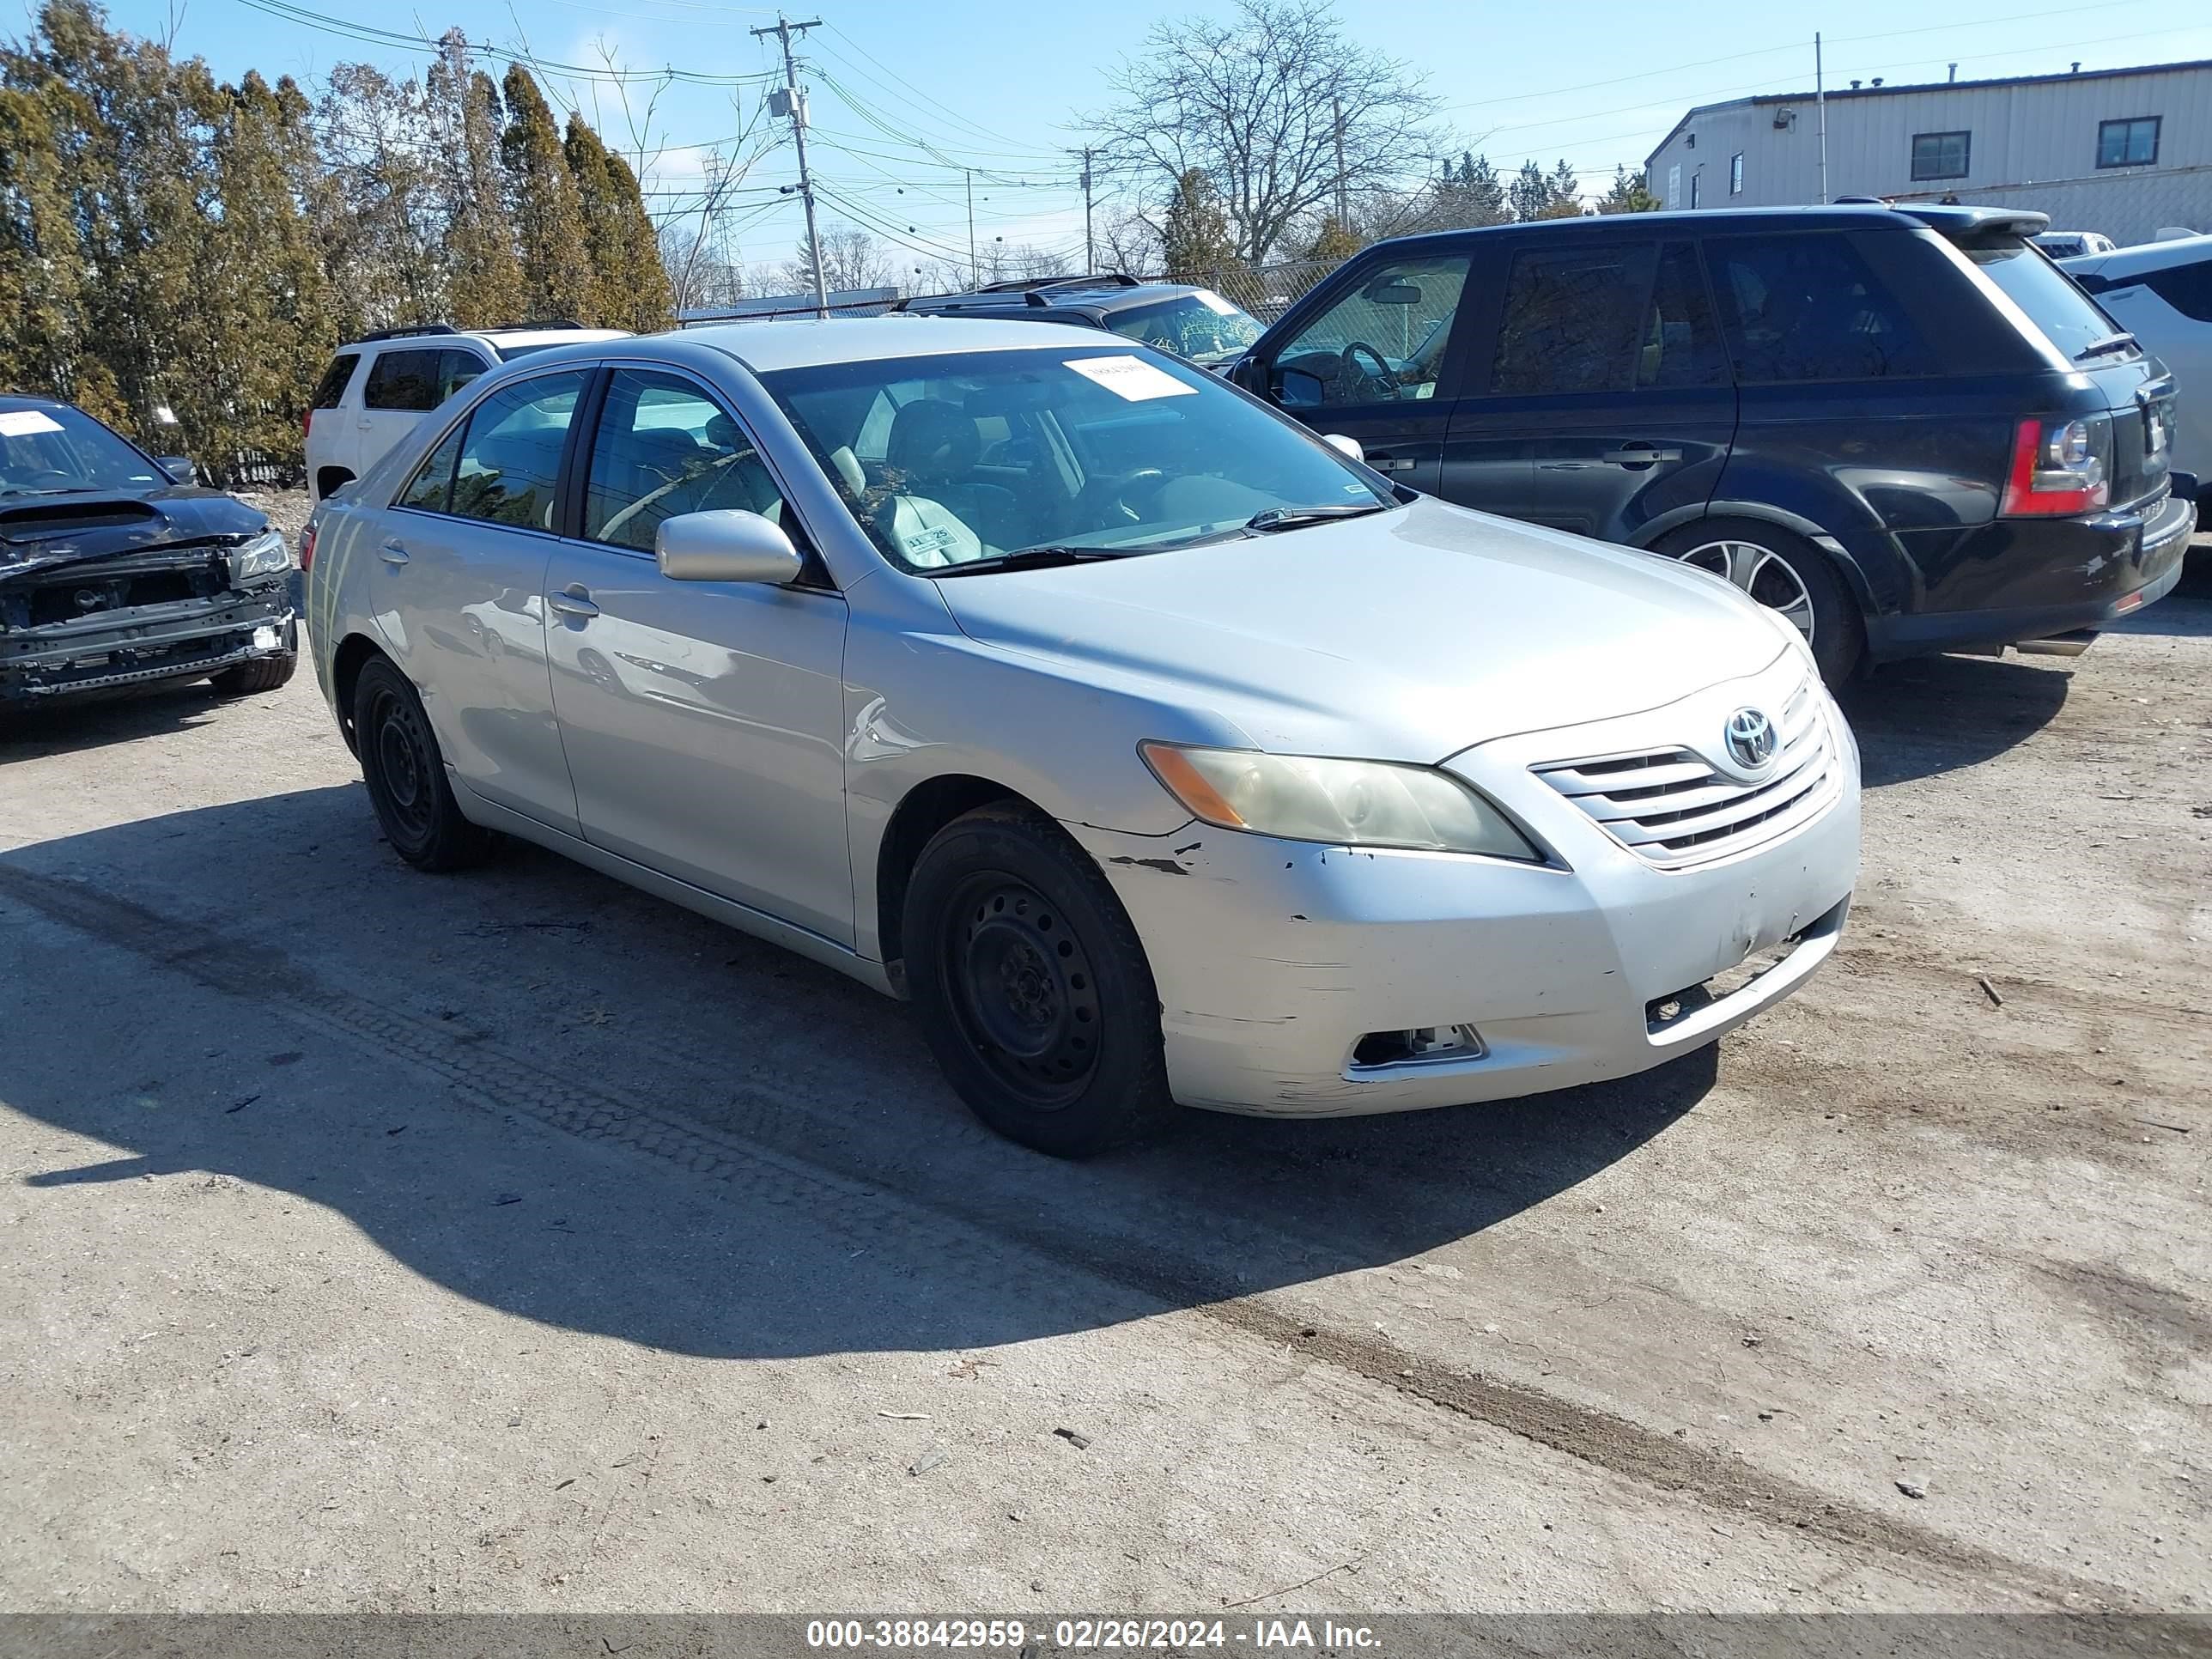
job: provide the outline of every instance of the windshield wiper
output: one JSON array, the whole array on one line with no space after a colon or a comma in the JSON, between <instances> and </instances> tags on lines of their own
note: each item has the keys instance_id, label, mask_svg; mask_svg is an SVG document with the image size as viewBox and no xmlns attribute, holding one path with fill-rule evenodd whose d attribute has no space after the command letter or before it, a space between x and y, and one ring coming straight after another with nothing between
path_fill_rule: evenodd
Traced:
<instances>
[{"instance_id":1,"label":"windshield wiper","mask_svg":"<svg viewBox=\"0 0 2212 1659\"><path fill-rule=\"evenodd\" d=\"M1250 532L1263 533L1298 527L1313 523L1363 516L1388 509L1389 503L1376 502L1361 504L1334 503L1297 507L1280 507L1264 510L1247 520L1244 528Z\"/></svg>"},{"instance_id":2,"label":"windshield wiper","mask_svg":"<svg viewBox=\"0 0 2212 1659\"><path fill-rule=\"evenodd\" d=\"M2075 354L2074 361L2080 362L2092 357L2140 345L2135 335L2124 331L2091 343Z\"/></svg>"},{"instance_id":3,"label":"windshield wiper","mask_svg":"<svg viewBox=\"0 0 2212 1659\"><path fill-rule=\"evenodd\" d=\"M925 573L936 577L955 577L1004 571L1042 568L1110 560L1126 556L1120 552L1092 547L1048 544L1031 547L939 568Z\"/></svg>"}]
</instances>

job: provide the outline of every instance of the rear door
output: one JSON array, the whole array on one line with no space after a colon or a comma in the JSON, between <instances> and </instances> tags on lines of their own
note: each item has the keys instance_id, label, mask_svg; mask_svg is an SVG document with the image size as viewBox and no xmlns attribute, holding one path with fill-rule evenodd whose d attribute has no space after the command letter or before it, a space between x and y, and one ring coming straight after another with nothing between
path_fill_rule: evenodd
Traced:
<instances>
[{"instance_id":1,"label":"rear door","mask_svg":"<svg viewBox=\"0 0 2212 1659\"><path fill-rule=\"evenodd\" d=\"M484 798L572 835L578 833L575 799L553 712L546 649L546 570L556 548L555 511L562 462L588 372L573 368L514 380L490 392L437 444L371 526L370 606L395 657L419 689L446 759L462 783Z\"/></svg>"},{"instance_id":2,"label":"rear door","mask_svg":"<svg viewBox=\"0 0 2212 1659\"><path fill-rule=\"evenodd\" d=\"M1349 270L1331 298L1238 378L1320 433L1350 436L1362 444L1369 465L1416 489L1436 492L1454 398L1459 392L1462 296L1468 289L1473 253L1462 250L1382 257Z\"/></svg>"},{"instance_id":3,"label":"rear door","mask_svg":"<svg viewBox=\"0 0 2212 1659\"><path fill-rule=\"evenodd\" d=\"M1469 366L1473 386L1453 413L1440 490L1449 500L1583 535L1633 543L1654 520L1705 506L1715 490L1735 432L1737 405L1697 246L1691 240L1542 234L1515 239L1493 331L1485 331L1480 362Z\"/></svg>"},{"instance_id":4,"label":"rear door","mask_svg":"<svg viewBox=\"0 0 2212 1659\"><path fill-rule=\"evenodd\" d=\"M423 414L437 407L449 395L490 367L488 359L470 347L411 347L383 349L369 367L356 420L355 471L365 472L413 430Z\"/></svg>"}]
</instances>

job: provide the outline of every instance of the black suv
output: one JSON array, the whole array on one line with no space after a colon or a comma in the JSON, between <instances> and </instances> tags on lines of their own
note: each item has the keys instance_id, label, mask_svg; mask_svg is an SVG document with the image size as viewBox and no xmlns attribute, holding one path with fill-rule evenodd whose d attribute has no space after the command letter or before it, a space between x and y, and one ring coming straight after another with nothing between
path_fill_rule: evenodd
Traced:
<instances>
[{"instance_id":1,"label":"black suv","mask_svg":"<svg viewBox=\"0 0 2212 1659\"><path fill-rule=\"evenodd\" d=\"M1864 206L1585 217L1399 239L1366 248L1269 329L1231 374L1323 433L1349 435L1391 479L1468 506L1671 556L1722 574L1796 622L1832 684L1859 662L1950 649L2079 652L2100 625L2164 595L2179 579L2195 512L2168 477L2175 386L2170 374L2027 239L2046 228L2045 216L1982 208Z\"/></svg>"},{"instance_id":2,"label":"black suv","mask_svg":"<svg viewBox=\"0 0 2212 1659\"><path fill-rule=\"evenodd\" d=\"M1144 281L1121 273L1014 280L994 283L969 293L911 297L892 309L913 314L1023 319L1095 327L1162 348L1205 368L1220 368L1234 362L1261 336L1260 323L1212 290L1188 284Z\"/></svg>"}]
</instances>

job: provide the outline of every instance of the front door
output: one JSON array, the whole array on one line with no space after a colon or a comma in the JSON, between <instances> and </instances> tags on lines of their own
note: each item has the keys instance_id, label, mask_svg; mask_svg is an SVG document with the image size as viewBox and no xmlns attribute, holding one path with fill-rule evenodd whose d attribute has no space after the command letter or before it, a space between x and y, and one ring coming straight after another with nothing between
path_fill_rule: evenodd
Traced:
<instances>
[{"instance_id":1,"label":"front door","mask_svg":"<svg viewBox=\"0 0 2212 1659\"><path fill-rule=\"evenodd\" d=\"M854 940L854 904L844 811L842 670L847 605L822 574L788 586L670 581L658 570L654 532L662 520L698 510L747 509L778 520L805 549L804 533L748 435L703 386L673 371L623 368L611 373L590 450L580 538L559 543L545 576L554 699L585 839L618 854L848 946Z\"/></svg>"},{"instance_id":2,"label":"front door","mask_svg":"<svg viewBox=\"0 0 2212 1659\"><path fill-rule=\"evenodd\" d=\"M1449 500L1583 535L1631 543L1652 520L1710 501L1728 455L1736 425L1737 401L1694 243L1604 236L1570 237L1528 236L1510 258L1494 340L1471 377L1482 384L1455 407L1443 466L1442 493Z\"/></svg>"},{"instance_id":3,"label":"front door","mask_svg":"<svg viewBox=\"0 0 2212 1659\"><path fill-rule=\"evenodd\" d=\"M1453 349L1462 295L1467 285L1471 257L1464 252L1379 259L1351 273L1346 286L1280 346L1264 366L1264 392L1285 410L1322 434L1349 435L1362 445L1368 465L1414 489L1435 492L1456 386L1457 359Z\"/></svg>"},{"instance_id":4,"label":"front door","mask_svg":"<svg viewBox=\"0 0 2212 1659\"><path fill-rule=\"evenodd\" d=\"M372 544L356 552L369 561L373 611L394 656L418 687L445 757L461 783L486 799L574 835L577 829L574 798L552 708L544 640L545 570L557 543L551 532L562 453L586 376L568 370L513 382L487 396L437 445L369 530Z\"/></svg>"}]
</instances>

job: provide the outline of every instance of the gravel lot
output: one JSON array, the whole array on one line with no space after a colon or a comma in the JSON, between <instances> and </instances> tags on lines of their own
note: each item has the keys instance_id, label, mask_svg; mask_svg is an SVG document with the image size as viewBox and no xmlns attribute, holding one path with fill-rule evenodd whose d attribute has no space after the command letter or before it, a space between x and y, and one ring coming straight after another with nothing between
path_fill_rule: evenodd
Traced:
<instances>
[{"instance_id":1,"label":"gravel lot","mask_svg":"<svg viewBox=\"0 0 2212 1659\"><path fill-rule=\"evenodd\" d=\"M2212 566L2202 554L2180 592L2073 663L1947 658L1887 671L1847 699L1868 766L1866 873L1846 948L1803 994L1717 1048L1635 1080L1501 1106L1322 1125L1191 1116L1160 1145L1082 1167L1050 1163L982 1133L939 1081L903 1011L823 970L529 848L469 877L423 878L390 855L311 679L237 702L192 688L24 717L0 734L0 1605L19 1609L1221 1610L2212 1608L2212 1245L2205 1187L2212 1108Z\"/></svg>"}]
</instances>

